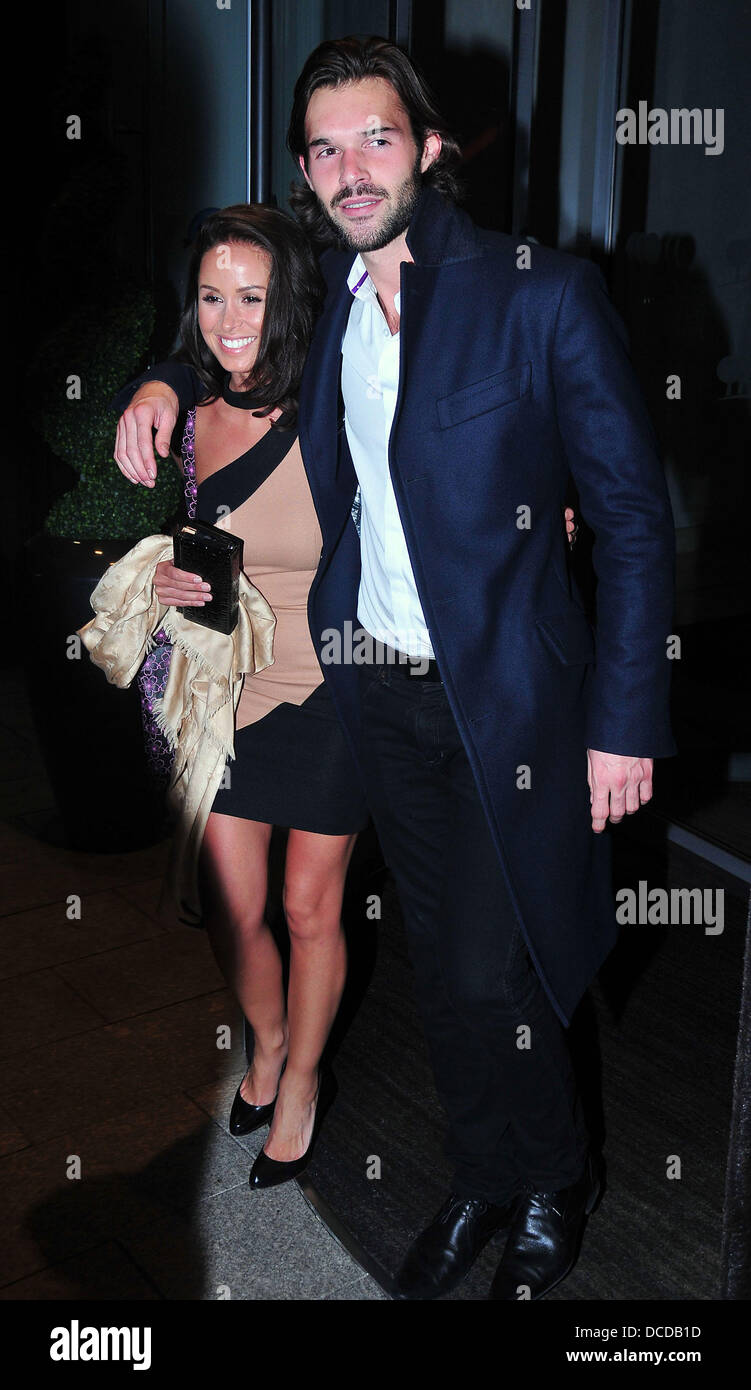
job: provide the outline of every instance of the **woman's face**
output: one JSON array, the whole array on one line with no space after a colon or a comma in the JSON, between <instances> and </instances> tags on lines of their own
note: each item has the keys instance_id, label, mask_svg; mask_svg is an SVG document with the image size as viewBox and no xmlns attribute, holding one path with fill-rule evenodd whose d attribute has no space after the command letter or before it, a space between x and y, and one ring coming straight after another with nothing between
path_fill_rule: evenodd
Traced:
<instances>
[{"instance_id":1,"label":"woman's face","mask_svg":"<svg viewBox=\"0 0 751 1390\"><path fill-rule=\"evenodd\" d=\"M198 323L204 340L221 365L232 374L232 385L236 388L241 386L256 360L263 322L272 260L268 253L255 246L239 242L226 242L217 245L206 252L201 261L198 290Z\"/></svg>"}]
</instances>

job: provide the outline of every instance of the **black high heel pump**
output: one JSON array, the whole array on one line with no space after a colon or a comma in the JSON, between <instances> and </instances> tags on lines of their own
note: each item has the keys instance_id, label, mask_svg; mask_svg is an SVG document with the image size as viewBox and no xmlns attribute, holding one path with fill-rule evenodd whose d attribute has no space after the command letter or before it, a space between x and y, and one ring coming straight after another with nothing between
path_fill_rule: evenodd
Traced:
<instances>
[{"instance_id":1,"label":"black high heel pump","mask_svg":"<svg viewBox=\"0 0 751 1390\"><path fill-rule=\"evenodd\" d=\"M252 1189L268 1188L291 1180L304 1170L310 1160L316 1140L326 1114L334 1099L338 1088L332 1072L325 1070L320 1076L315 1118L311 1139L305 1153L295 1160L281 1161L270 1158L262 1148L252 1166L249 1177L249 1184Z\"/></svg>"},{"instance_id":2,"label":"black high heel pump","mask_svg":"<svg viewBox=\"0 0 751 1390\"><path fill-rule=\"evenodd\" d=\"M246 1135L261 1127L272 1119L278 1093L272 1102L262 1105L256 1105L246 1102L241 1094L242 1080L234 1097L231 1109L229 1123L229 1132L235 1136ZM280 1076L280 1080L286 1066L286 1058Z\"/></svg>"}]
</instances>

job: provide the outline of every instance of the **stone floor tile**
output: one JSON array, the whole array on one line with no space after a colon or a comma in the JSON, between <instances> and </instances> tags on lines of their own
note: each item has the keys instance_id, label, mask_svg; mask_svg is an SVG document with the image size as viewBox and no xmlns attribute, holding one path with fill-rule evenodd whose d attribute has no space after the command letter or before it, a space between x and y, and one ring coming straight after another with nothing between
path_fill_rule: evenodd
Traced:
<instances>
[{"instance_id":1,"label":"stone floor tile","mask_svg":"<svg viewBox=\"0 0 751 1390\"><path fill-rule=\"evenodd\" d=\"M346 1285L336 1291L326 1295L327 1301L392 1301L389 1297L373 1278L367 1275L362 1275L354 1283Z\"/></svg>"},{"instance_id":2,"label":"stone floor tile","mask_svg":"<svg viewBox=\"0 0 751 1390\"><path fill-rule=\"evenodd\" d=\"M0 979L23 974L30 971L85 957L92 957L127 943L144 940L161 934L160 928L133 904L112 890L85 895L82 901L80 919L67 918L68 905L65 900L6 915L0 919Z\"/></svg>"},{"instance_id":3,"label":"stone floor tile","mask_svg":"<svg viewBox=\"0 0 751 1390\"><path fill-rule=\"evenodd\" d=\"M0 1156L16 1152L29 1146L30 1140L4 1108L0 1106Z\"/></svg>"},{"instance_id":4,"label":"stone floor tile","mask_svg":"<svg viewBox=\"0 0 751 1390\"><path fill-rule=\"evenodd\" d=\"M251 1192L245 1183L202 1204L190 1224L161 1219L157 1224L130 1230L124 1240L137 1265L146 1270L165 1298L265 1300L322 1300L353 1285L362 1271L311 1214L294 1182L267 1191Z\"/></svg>"},{"instance_id":5,"label":"stone floor tile","mask_svg":"<svg viewBox=\"0 0 751 1390\"><path fill-rule=\"evenodd\" d=\"M118 896L138 908L151 919L157 920L158 905L163 882L163 875L157 875L147 878L139 878L131 883L121 884L116 890Z\"/></svg>"},{"instance_id":6,"label":"stone floor tile","mask_svg":"<svg viewBox=\"0 0 751 1390\"><path fill-rule=\"evenodd\" d=\"M10 1118L35 1142L66 1132L71 1124L92 1124L94 1117L104 1119L135 1107L146 1098L208 1084L242 1065L242 1030L237 1017L237 1006L228 989L116 1023L0 1060L0 1093ZM232 1051L217 1048L217 1029L231 1029Z\"/></svg>"},{"instance_id":7,"label":"stone floor tile","mask_svg":"<svg viewBox=\"0 0 751 1390\"><path fill-rule=\"evenodd\" d=\"M11 1057L25 1051L43 1046L55 1040L86 1032L102 1025L103 1015L53 970L42 970L28 973L13 979L0 981L0 1057Z\"/></svg>"},{"instance_id":8,"label":"stone floor tile","mask_svg":"<svg viewBox=\"0 0 751 1390\"><path fill-rule=\"evenodd\" d=\"M0 1159L0 1228L3 1232L0 1284L20 1278L112 1236L120 1238L132 1226L146 1223L163 1214L187 1215L210 1198L247 1182L248 1160L244 1151L183 1094L158 1098L99 1124L81 1122L54 1139ZM80 1162L80 1177L69 1177L73 1157Z\"/></svg>"},{"instance_id":9,"label":"stone floor tile","mask_svg":"<svg viewBox=\"0 0 751 1390\"><path fill-rule=\"evenodd\" d=\"M60 965L56 972L109 1021L130 1017L222 988L224 979L216 963L206 934L189 927L152 935L149 939L127 944L116 949Z\"/></svg>"},{"instance_id":10,"label":"stone floor tile","mask_svg":"<svg viewBox=\"0 0 751 1390\"><path fill-rule=\"evenodd\" d=\"M131 1258L117 1241L108 1241L89 1250L83 1251L55 1265L41 1270L0 1289L0 1301L14 1300L55 1301L78 1299L112 1301L155 1301L161 1298L149 1279L134 1264Z\"/></svg>"},{"instance_id":11,"label":"stone floor tile","mask_svg":"<svg viewBox=\"0 0 751 1390\"><path fill-rule=\"evenodd\" d=\"M126 884L140 878L148 878L164 872L168 848L168 841L128 853L100 853L75 851L35 839L29 834L26 844L16 860L0 865L0 897L6 913L27 910L33 907L62 900L75 893L82 897Z\"/></svg>"}]
</instances>

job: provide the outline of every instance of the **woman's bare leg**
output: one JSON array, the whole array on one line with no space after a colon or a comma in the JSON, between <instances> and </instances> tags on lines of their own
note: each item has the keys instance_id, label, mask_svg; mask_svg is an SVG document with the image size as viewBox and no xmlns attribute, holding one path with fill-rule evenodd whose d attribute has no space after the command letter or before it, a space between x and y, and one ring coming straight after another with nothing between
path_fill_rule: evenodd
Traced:
<instances>
[{"instance_id":1,"label":"woman's bare leg","mask_svg":"<svg viewBox=\"0 0 751 1390\"><path fill-rule=\"evenodd\" d=\"M265 918L268 877L268 862L272 825L211 812L202 841L200 860L201 888L206 923L215 957L254 1032L254 1058L241 1087L241 1094L248 1104L268 1104L274 1099L287 1050L288 1033L280 954Z\"/></svg>"},{"instance_id":2,"label":"woman's bare leg","mask_svg":"<svg viewBox=\"0 0 751 1390\"><path fill-rule=\"evenodd\" d=\"M290 1161L303 1155L309 1144L314 1123L319 1061L340 1002L346 976L346 944L340 919L346 875L357 834L338 836L317 834L290 829L285 864L284 905L291 945L288 993L289 1046L287 1066L279 1086L279 1096L264 1151L277 1161Z\"/></svg>"}]
</instances>

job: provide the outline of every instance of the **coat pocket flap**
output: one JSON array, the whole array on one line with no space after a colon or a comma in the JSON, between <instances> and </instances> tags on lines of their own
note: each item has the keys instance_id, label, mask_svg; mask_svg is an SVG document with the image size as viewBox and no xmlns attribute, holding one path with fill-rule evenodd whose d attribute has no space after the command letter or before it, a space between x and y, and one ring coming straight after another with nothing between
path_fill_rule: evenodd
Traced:
<instances>
[{"instance_id":1,"label":"coat pocket flap","mask_svg":"<svg viewBox=\"0 0 751 1390\"><path fill-rule=\"evenodd\" d=\"M563 664L579 664L593 662L595 655L595 646L593 629L583 610L572 603L568 608L555 612L537 620L536 625L547 645Z\"/></svg>"},{"instance_id":2,"label":"coat pocket flap","mask_svg":"<svg viewBox=\"0 0 751 1390\"><path fill-rule=\"evenodd\" d=\"M437 411L440 427L446 428L487 412L518 399L529 390L531 379L531 362L525 362L463 387L437 401Z\"/></svg>"}]
</instances>

